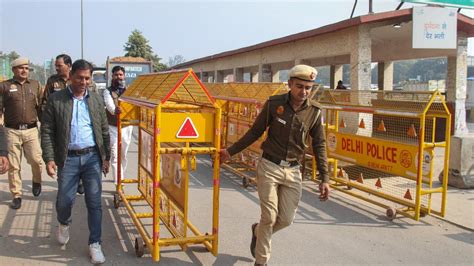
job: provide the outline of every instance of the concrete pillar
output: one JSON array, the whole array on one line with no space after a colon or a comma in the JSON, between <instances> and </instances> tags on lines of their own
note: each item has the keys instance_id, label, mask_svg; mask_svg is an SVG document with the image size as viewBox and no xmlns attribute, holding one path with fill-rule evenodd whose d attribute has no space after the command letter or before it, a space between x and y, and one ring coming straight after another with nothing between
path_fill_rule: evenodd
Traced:
<instances>
[{"instance_id":1,"label":"concrete pillar","mask_svg":"<svg viewBox=\"0 0 474 266\"><path fill-rule=\"evenodd\" d=\"M452 115L454 119L454 135L463 135L468 133L468 129L466 123L466 112L465 107L467 84L467 37L458 36L458 42L457 55L448 57L447 76L447 101L453 106L454 112Z\"/></svg>"},{"instance_id":2,"label":"concrete pillar","mask_svg":"<svg viewBox=\"0 0 474 266\"><path fill-rule=\"evenodd\" d=\"M447 76L447 99L448 103L452 108L452 119L454 119L454 134L451 138L450 156L448 176L448 185L460 188L474 188L474 174L472 170L474 167L474 162L472 159L474 155L474 136L468 133L468 129L466 123L466 112L465 107L467 83L467 38L458 34L458 39L457 52L456 56L452 56L448 57ZM443 181L443 171L439 176L439 180Z\"/></svg>"},{"instance_id":3,"label":"concrete pillar","mask_svg":"<svg viewBox=\"0 0 474 266\"><path fill-rule=\"evenodd\" d=\"M330 68L330 88L332 89L336 88L337 84L338 81L343 79L343 65L331 65Z\"/></svg>"},{"instance_id":4,"label":"concrete pillar","mask_svg":"<svg viewBox=\"0 0 474 266\"><path fill-rule=\"evenodd\" d=\"M358 27L358 31L353 36L351 44L351 51L350 58L351 70L350 74L351 80L351 90L370 90L371 78L371 39L369 29L366 25L362 25Z\"/></svg>"},{"instance_id":5,"label":"concrete pillar","mask_svg":"<svg viewBox=\"0 0 474 266\"><path fill-rule=\"evenodd\" d=\"M378 62L378 86L379 90L393 91L393 62L391 61L387 61L385 62Z\"/></svg>"},{"instance_id":6,"label":"concrete pillar","mask_svg":"<svg viewBox=\"0 0 474 266\"><path fill-rule=\"evenodd\" d=\"M280 70L276 71L273 71L272 80L272 82L280 82Z\"/></svg>"},{"instance_id":7,"label":"concrete pillar","mask_svg":"<svg viewBox=\"0 0 474 266\"><path fill-rule=\"evenodd\" d=\"M233 71L233 81L236 82L243 82L244 80L244 73L243 68L234 68Z\"/></svg>"},{"instance_id":8,"label":"concrete pillar","mask_svg":"<svg viewBox=\"0 0 474 266\"><path fill-rule=\"evenodd\" d=\"M253 72L255 71L251 71L250 73L251 77L250 78L251 82L259 82L259 71Z\"/></svg>"},{"instance_id":9,"label":"concrete pillar","mask_svg":"<svg viewBox=\"0 0 474 266\"><path fill-rule=\"evenodd\" d=\"M272 82L272 76L271 65L267 64L259 64L258 82Z\"/></svg>"},{"instance_id":10,"label":"concrete pillar","mask_svg":"<svg viewBox=\"0 0 474 266\"><path fill-rule=\"evenodd\" d=\"M201 75L200 78L202 82L209 82L209 76L207 72L205 72L201 71Z\"/></svg>"},{"instance_id":11,"label":"concrete pillar","mask_svg":"<svg viewBox=\"0 0 474 266\"><path fill-rule=\"evenodd\" d=\"M224 80L224 76L223 71L221 71L215 70L214 78L215 76L214 82L217 83L222 83Z\"/></svg>"}]
</instances>

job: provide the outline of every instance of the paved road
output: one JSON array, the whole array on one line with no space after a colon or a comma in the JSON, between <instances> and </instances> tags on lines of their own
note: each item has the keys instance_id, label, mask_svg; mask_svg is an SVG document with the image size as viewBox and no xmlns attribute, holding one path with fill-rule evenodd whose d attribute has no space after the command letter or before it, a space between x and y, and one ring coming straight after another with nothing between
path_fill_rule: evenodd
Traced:
<instances>
[{"instance_id":1,"label":"paved road","mask_svg":"<svg viewBox=\"0 0 474 266\"><path fill-rule=\"evenodd\" d=\"M322 203L317 200L317 185L305 180L302 198L293 226L274 235L271 265L364 264L474 265L474 239L472 231L432 217L424 217L419 223L405 217L389 221L385 218L383 209L352 198L339 192L333 192L331 201ZM19 211L9 209L10 196L8 192L8 183L4 174L0 179L0 260L2 265L24 264L47 265L82 265L88 263L86 211L83 196L78 196L74 208L70 242L65 248L58 245L54 236L57 226L56 216L54 207L56 182L45 175L44 191L38 199L31 196L31 173L24 163L24 205ZM184 252L177 247L165 247L161 253L160 265L252 265L253 261L248 248L250 240L250 225L258 219L259 214L257 193L254 188L243 189L241 179L223 170L221 178L220 227L219 255L215 258L201 246L193 246ZM138 233L124 207L113 209L113 182L108 178L104 181L103 210L103 248L109 265L153 265L149 253L140 259L135 256L133 242ZM196 171L192 173L190 181L190 219L202 232L211 231L211 180L209 162L201 157ZM464 202L467 214L473 214L473 196ZM130 166L136 165L136 147L130 154ZM127 193L136 193L136 188L127 187Z\"/></svg>"}]
</instances>

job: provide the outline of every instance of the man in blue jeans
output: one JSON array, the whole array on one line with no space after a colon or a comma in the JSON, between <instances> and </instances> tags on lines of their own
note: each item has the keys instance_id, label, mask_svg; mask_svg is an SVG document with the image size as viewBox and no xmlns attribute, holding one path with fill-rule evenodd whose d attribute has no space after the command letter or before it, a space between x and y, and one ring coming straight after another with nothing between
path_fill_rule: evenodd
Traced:
<instances>
[{"instance_id":1,"label":"man in blue jeans","mask_svg":"<svg viewBox=\"0 0 474 266\"><path fill-rule=\"evenodd\" d=\"M48 175L54 177L57 173L58 181L58 188L56 205L57 217L59 224L57 234L57 241L64 246L69 240L69 227L71 223L71 213L79 181L82 180L85 192L85 200L88 212L89 241L89 253L93 264L106 262L101 247L101 230L102 212L101 203L102 181L102 172L107 173L109 169L110 151L110 142L107 119L104 110L104 103L97 93L87 90L91 80L92 65L84 60L78 60L73 63L70 75L71 84L65 89L51 95L43 112L41 130L41 142Z\"/></svg>"}]
</instances>

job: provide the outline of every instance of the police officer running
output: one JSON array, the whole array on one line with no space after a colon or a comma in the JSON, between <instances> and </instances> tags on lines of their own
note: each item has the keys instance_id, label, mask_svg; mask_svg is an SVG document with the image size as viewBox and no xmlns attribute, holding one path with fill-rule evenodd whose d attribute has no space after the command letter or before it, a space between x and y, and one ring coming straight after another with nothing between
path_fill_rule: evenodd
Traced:
<instances>
[{"instance_id":1,"label":"police officer running","mask_svg":"<svg viewBox=\"0 0 474 266\"><path fill-rule=\"evenodd\" d=\"M252 237L250 248L252 255L255 259L255 265L265 265L270 258L271 250L271 240L272 234L290 225L293 221L302 191L302 175L300 169L301 165L304 161L305 147L308 134L312 139L312 146L321 182L319 187L320 191L320 200L324 201L328 199L330 190L328 182L329 180L324 129L321 118L321 108L318 103L308 98L314 83L317 72L314 68L306 65L297 65L290 70L288 84L291 91L287 94L272 96L267 100L252 126L246 134L229 148L220 150L221 161L229 160L231 156L240 152L257 140L268 129L268 135L262 146L263 154L257 166L257 182L261 213L260 222L252 225Z\"/></svg>"}]
</instances>

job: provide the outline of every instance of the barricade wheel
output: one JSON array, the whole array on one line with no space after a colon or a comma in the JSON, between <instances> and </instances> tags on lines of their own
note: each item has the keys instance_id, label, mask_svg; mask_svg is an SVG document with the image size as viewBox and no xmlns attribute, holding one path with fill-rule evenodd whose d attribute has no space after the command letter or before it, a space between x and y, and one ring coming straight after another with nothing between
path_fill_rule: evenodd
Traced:
<instances>
[{"instance_id":1,"label":"barricade wheel","mask_svg":"<svg viewBox=\"0 0 474 266\"><path fill-rule=\"evenodd\" d=\"M116 209L120 207L120 196L116 193L114 194L114 198L113 200L114 206Z\"/></svg>"},{"instance_id":2,"label":"barricade wheel","mask_svg":"<svg viewBox=\"0 0 474 266\"><path fill-rule=\"evenodd\" d=\"M143 240L139 237L138 236L135 240L135 248L136 256L138 257L142 257L144 254L144 244Z\"/></svg>"},{"instance_id":3,"label":"barricade wheel","mask_svg":"<svg viewBox=\"0 0 474 266\"><path fill-rule=\"evenodd\" d=\"M389 220L392 221L394 218L395 220L396 214L397 212L395 208L388 208L386 211L386 215Z\"/></svg>"},{"instance_id":4,"label":"barricade wheel","mask_svg":"<svg viewBox=\"0 0 474 266\"><path fill-rule=\"evenodd\" d=\"M248 178L244 177L242 180L242 183L245 189L246 188L249 186L250 182Z\"/></svg>"}]
</instances>

